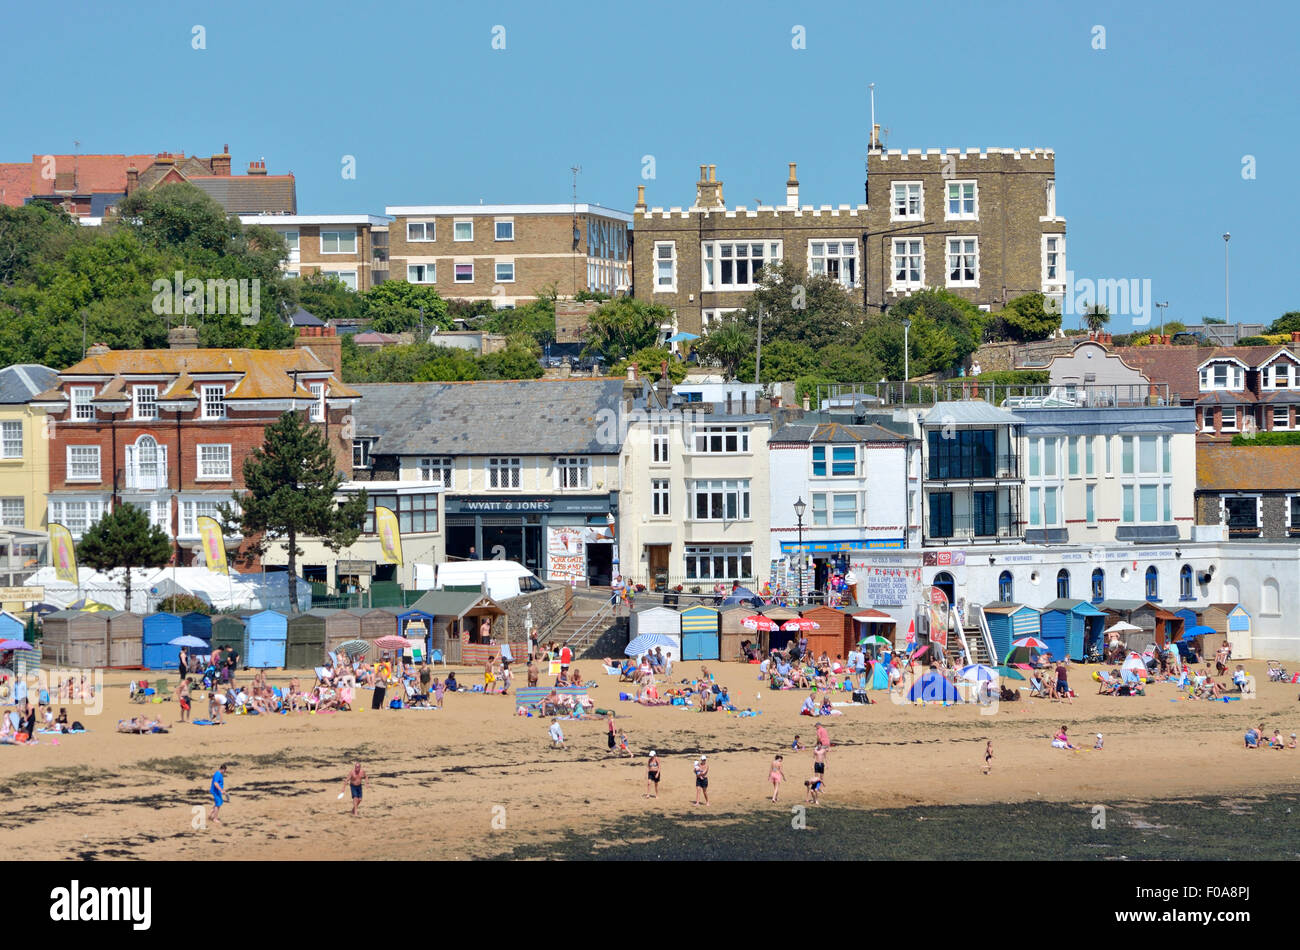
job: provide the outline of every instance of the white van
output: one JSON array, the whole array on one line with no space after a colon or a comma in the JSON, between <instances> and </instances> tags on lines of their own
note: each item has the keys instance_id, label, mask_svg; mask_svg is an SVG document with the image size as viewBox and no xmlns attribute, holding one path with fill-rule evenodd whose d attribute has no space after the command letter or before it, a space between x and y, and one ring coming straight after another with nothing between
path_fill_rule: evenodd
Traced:
<instances>
[{"instance_id":1,"label":"white van","mask_svg":"<svg viewBox=\"0 0 1300 950\"><path fill-rule=\"evenodd\" d=\"M505 560L472 560L449 562L433 565L416 565L416 589L443 589L449 587L475 587L486 584L487 595L497 602L528 592L546 589L545 585L523 565L517 562Z\"/></svg>"}]
</instances>

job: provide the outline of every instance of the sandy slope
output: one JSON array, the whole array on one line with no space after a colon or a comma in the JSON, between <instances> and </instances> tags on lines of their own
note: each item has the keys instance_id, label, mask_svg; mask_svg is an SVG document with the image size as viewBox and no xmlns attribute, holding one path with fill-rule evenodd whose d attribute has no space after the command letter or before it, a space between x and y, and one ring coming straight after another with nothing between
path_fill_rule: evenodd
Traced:
<instances>
[{"instance_id":1,"label":"sandy slope","mask_svg":"<svg viewBox=\"0 0 1300 950\"><path fill-rule=\"evenodd\" d=\"M117 719L140 711L128 702L125 672L106 676L107 701L100 717L84 717L91 734L41 740L37 747L0 747L0 825L10 856L20 858L464 858L501 854L519 843L543 841L562 830L589 830L620 815L648 810L670 816L694 811L691 763L702 751L711 757L713 809L735 811L782 809L803 798L802 781L811 774L811 752L789 752L796 731L810 744L815 722L797 714L802 692L771 693L757 682L755 667L712 663L736 701L764 711L755 719L618 703L616 678L599 676L597 706L615 706L638 757L631 761L607 755L604 720L563 723L571 749L549 750L543 720L515 718L513 701L499 696L449 695L444 711L358 711L350 714L233 717L222 727L177 726L168 735L132 736L113 732ZM876 693L879 703L824 720L835 744L828 759L826 802L876 807L1041 800L1093 803L1294 789L1300 770L1300 750L1245 752L1240 737L1250 723L1300 732L1299 686L1261 683L1257 700L1226 703L1173 701L1173 687L1151 686L1145 698L1100 698L1086 675L1075 669L1072 681L1085 692L1072 706L1039 700L1003 704L989 717L977 708L895 705ZM210 774L220 761L232 762L224 826L195 829L195 808L206 805ZM337 800L348 765L357 756L373 776L359 821L348 817L349 802ZM783 749L789 780L779 806L770 805L766 778L771 755ZM659 800L643 800L645 751L657 749L665 769ZM1052 750L1050 737L1063 722L1086 752ZM985 740L993 739L995 756L991 775L981 774ZM174 723L179 709L170 702L149 707ZM1095 731L1106 734L1105 751L1090 751ZM583 675L599 675L599 663L582 662ZM1246 665L1263 680L1263 663ZM699 669L687 663L677 677Z\"/></svg>"}]
</instances>

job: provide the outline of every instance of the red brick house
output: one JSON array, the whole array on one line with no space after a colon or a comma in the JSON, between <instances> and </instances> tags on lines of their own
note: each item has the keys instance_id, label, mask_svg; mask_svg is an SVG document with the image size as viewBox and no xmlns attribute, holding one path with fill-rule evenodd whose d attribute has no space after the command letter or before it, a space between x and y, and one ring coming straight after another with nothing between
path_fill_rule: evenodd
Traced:
<instances>
[{"instance_id":1,"label":"red brick house","mask_svg":"<svg viewBox=\"0 0 1300 950\"><path fill-rule=\"evenodd\" d=\"M191 563L198 538L196 520L243 488L242 467L246 455L264 441L264 429L288 409L304 411L323 428L342 471L350 471L352 443L350 417L360 394L342 383L340 342L330 328L304 328L291 350L198 349L192 327L172 330L170 350L114 351L102 346L91 347L85 360L59 373L56 386L32 401L48 413L50 469L48 521L65 524L76 538L114 504L135 504L176 540L181 563Z\"/></svg>"}]
</instances>

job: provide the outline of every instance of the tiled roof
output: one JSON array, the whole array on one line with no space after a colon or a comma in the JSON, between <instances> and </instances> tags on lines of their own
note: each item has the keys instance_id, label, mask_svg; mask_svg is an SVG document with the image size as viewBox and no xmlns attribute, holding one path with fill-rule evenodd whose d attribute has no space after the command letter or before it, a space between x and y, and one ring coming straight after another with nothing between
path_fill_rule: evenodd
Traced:
<instances>
[{"instance_id":1,"label":"tiled roof","mask_svg":"<svg viewBox=\"0 0 1300 950\"><path fill-rule=\"evenodd\" d=\"M10 405L27 403L44 391L53 387L57 381L57 371L39 364L16 364L0 369L0 404Z\"/></svg>"},{"instance_id":2,"label":"tiled roof","mask_svg":"<svg viewBox=\"0 0 1300 950\"><path fill-rule=\"evenodd\" d=\"M618 424L623 380L599 378L445 383L357 384L362 403L356 411L358 434L378 437L372 453L391 455L444 454L448 455L487 454L619 454L622 438Z\"/></svg>"},{"instance_id":3,"label":"tiled roof","mask_svg":"<svg viewBox=\"0 0 1300 950\"><path fill-rule=\"evenodd\" d=\"M824 423L815 425L801 424L788 424L783 426L770 438L769 443L790 443L794 442L847 444L878 441L905 442L908 437L875 425L848 425L837 423Z\"/></svg>"},{"instance_id":4,"label":"tiled roof","mask_svg":"<svg viewBox=\"0 0 1300 950\"><path fill-rule=\"evenodd\" d=\"M1272 489L1292 489L1300 486L1300 446L1237 446L1211 444L1198 446L1196 454L1197 491L1230 491Z\"/></svg>"},{"instance_id":5,"label":"tiled roof","mask_svg":"<svg viewBox=\"0 0 1300 950\"><path fill-rule=\"evenodd\" d=\"M1198 368L1208 361L1218 359L1236 359L1251 369L1261 366L1287 347L1279 346L1262 346L1204 347L1184 345L1157 345L1138 347L1117 347L1113 350L1132 366L1141 370L1153 383L1164 383L1169 386L1171 398L1196 401L1200 396Z\"/></svg>"},{"instance_id":6,"label":"tiled roof","mask_svg":"<svg viewBox=\"0 0 1300 950\"><path fill-rule=\"evenodd\" d=\"M246 175L242 176L197 176L189 179L190 183L207 193L230 214L279 213L297 213L295 176Z\"/></svg>"},{"instance_id":7,"label":"tiled roof","mask_svg":"<svg viewBox=\"0 0 1300 950\"><path fill-rule=\"evenodd\" d=\"M4 188L3 203L13 206L21 206L26 198L35 195L53 195L59 176L71 177L75 171L76 190L78 194L121 193L125 192L126 170L131 165L142 171L155 161L154 155L113 155L99 154L74 156L70 155L53 155L55 178L43 176L47 155L33 155L30 162L0 164L0 188Z\"/></svg>"}]
</instances>

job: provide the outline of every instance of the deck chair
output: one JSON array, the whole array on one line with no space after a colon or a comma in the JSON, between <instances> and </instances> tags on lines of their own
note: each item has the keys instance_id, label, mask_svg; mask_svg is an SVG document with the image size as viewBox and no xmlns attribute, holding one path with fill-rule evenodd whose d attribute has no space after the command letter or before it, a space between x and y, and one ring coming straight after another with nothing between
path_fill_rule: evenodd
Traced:
<instances>
[{"instance_id":1,"label":"deck chair","mask_svg":"<svg viewBox=\"0 0 1300 950\"><path fill-rule=\"evenodd\" d=\"M429 662L433 665L441 664L446 667L443 651L436 649L431 651L429 658Z\"/></svg>"},{"instance_id":2,"label":"deck chair","mask_svg":"<svg viewBox=\"0 0 1300 950\"><path fill-rule=\"evenodd\" d=\"M168 691L168 682L167 678L160 678L151 684L155 691L152 700L155 703L160 703L171 698Z\"/></svg>"},{"instance_id":3,"label":"deck chair","mask_svg":"<svg viewBox=\"0 0 1300 950\"><path fill-rule=\"evenodd\" d=\"M1048 685L1041 679L1035 677L1030 679L1031 689L1031 697L1047 698L1049 695Z\"/></svg>"}]
</instances>

